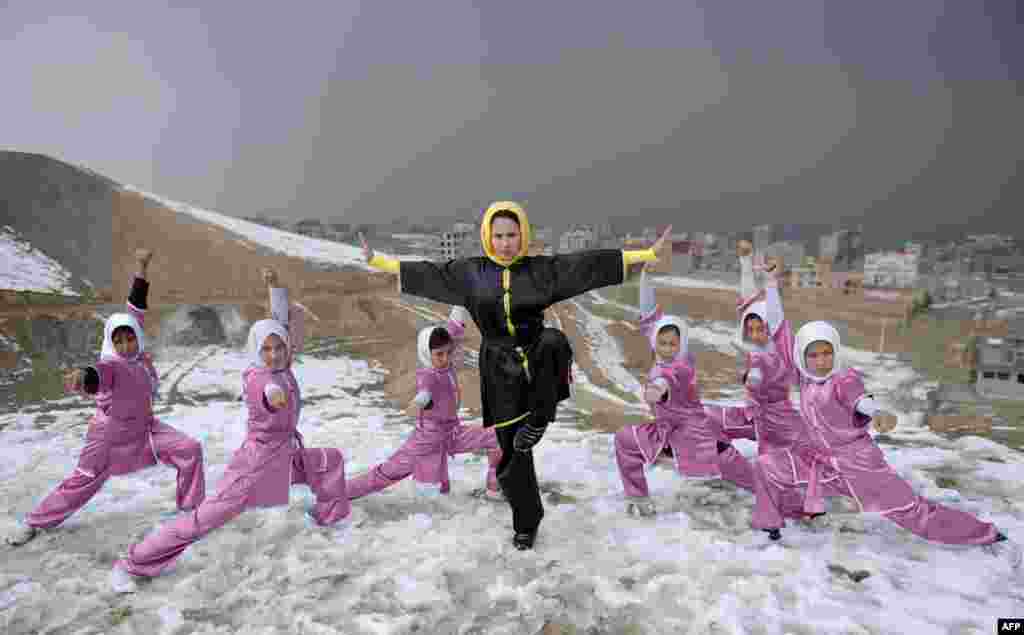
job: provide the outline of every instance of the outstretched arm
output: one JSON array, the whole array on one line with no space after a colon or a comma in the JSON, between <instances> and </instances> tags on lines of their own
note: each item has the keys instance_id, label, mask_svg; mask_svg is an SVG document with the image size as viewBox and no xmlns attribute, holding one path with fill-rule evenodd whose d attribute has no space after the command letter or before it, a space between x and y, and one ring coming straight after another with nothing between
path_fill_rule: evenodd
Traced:
<instances>
[{"instance_id":1,"label":"outstretched arm","mask_svg":"<svg viewBox=\"0 0 1024 635\"><path fill-rule=\"evenodd\" d=\"M470 262L465 259L452 260L442 264L426 261L401 261L375 253L366 241L364 236L360 233L364 256L370 266L381 271L397 275L399 292L422 297L446 304L463 306L467 304L470 286L467 273Z\"/></svg>"},{"instance_id":2,"label":"outstretched arm","mask_svg":"<svg viewBox=\"0 0 1024 635\"><path fill-rule=\"evenodd\" d=\"M276 271L265 267L262 271L263 279L268 288L270 308L270 318L280 323L287 329L290 323L289 318L289 292L287 288L280 285Z\"/></svg>"},{"instance_id":3,"label":"outstretched arm","mask_svg":"<svg viewBox=\"0 0 1024 635\"><path fill-rule=\"evenodd\" d=\"M766 314L766 319L768 323L769 332L774 335L779 327L785 319L783 311L781 298L778 287L778 275L780 271L780 266L777 259L771 258L766 263L765 271L767 278L765 290Z\"/></svg>"},{"instance_id":4,"label":"outstretched arm","mask_svg":"<svg viewBox=\"0 0 1024 635\"><path fill-rule=\"evenodd\" d=\"M400 261L380 254L376 254L372 248L368 245L364 235L360 232L359 237L363 251L367 264L376 269L396 276L396 288L400 294L402 291L402 281Z\"/></svg>"},{"instance_id":5,"label":"outstretched arm","mask_svg":"<svg viewBox=\"0 0 1024 635\"><path fill-rule=\"evenodd\" d=\"M138 248L135 254L137 265L136 271L126 304L128 311L137 321L140 327L144 327L144 317L148 306L147 302L148 298L149 283L147 279L148 265L152 257L152 251L144 248Z\"/></svg>"},{"instance_id":6,"label":"outstretched arm","mask_svg":"<svg viewBox=\"0 0 1024 635\"><path fill-rule=\"evenodd\" d=\"M290 302L288 288L280 285L276 271L266 267L262 271L264 281L267 285L270 304L270 318L282 324L289 333L289 350L294 359L294 354L303 350L305 337L305 309L298 304Z\"/></svg>"},{"instance_id":7,"label":"outstretched arm","mask_svg":"<svg viewBox=\"0 0 1024 635\"><path fill-rule=\"evenodd\" d=\"M648 403L653 405L667 398L669 387L668 381L662 377L658 377L648 383L644 392L644 400Z\"/></svg>"},{"instance_id":8,"label":"outstretched arm","mask_svg":"<svg viewBox=\"0 0 1024 635\"><path fill-rule=\"evenodd\" d=\"M566 300L591 290L624 282L629 268L632 264L657 262L664 246L665 240L671 229L670 225L651 248L643 250L622 250L600 249L555 256L547 260L551 269L551 278L554 283L551 295L553 303Z\"/></svg>"},{"instance_id":9,"label":"outstretched arm","mask_svg":"<svg viewBox=\"0 0 1024 635\"><path fill-rule=\"evenodd\" d=\"M646 263L641 271L639 287L639 307L641 314L641 320L643 320L654 312L657 307L654 290L647 278L647 268Z\"/></svg>"},{"instance_id":10,"label":"outstretched arm","mask_svg":"<svg viewBox=\"0 0 1024 635\"><path fill-rule=\"evenodd\" d=\"M471 318L468 310L461 306L453 306L447 323L446 328L452 339L452 346L450 356L450 364L452 369L457 372L463 367L465 354L464 349L465 332L466 326Z\"/></svg>"},{"instance_id":11,"label":"outstretched arm","mask_svg":"<svg viewBox=\"0 0 1024 635\"><path fill-rule=\"evenodd\" d=\"M746 240L742 240L737 243L737 254L739 259L741 276L740 287L740 300L744 302L750 300L758 291L753 266L753 248L751 243Z\"/></svg>"}]
</instances>

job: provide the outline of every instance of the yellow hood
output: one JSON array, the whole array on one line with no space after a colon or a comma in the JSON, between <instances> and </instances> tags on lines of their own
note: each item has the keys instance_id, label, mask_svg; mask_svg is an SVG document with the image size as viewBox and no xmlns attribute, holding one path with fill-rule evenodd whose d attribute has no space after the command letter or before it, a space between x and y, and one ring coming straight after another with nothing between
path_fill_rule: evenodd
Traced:
<instances>
[{"instance_id":1,"label":"yellow hood","mask_svg":"<svg viewBox=\"0 0 1024 635\"><path fill-rule=\"evenodd\" d=\"M491 260L500 265L506 267L514 263L528 254L531 236L530 225L525 211L521 205L515 202L507 201L499 201L491 204L485 213L480 228L481 240L484 252ZM491 242L491 221L495 213L505 210L513 212L518 217L521 235L521 244L519 252L516 257L509 261L502 259L494 252Z\"/></svg>"}]
</instances>

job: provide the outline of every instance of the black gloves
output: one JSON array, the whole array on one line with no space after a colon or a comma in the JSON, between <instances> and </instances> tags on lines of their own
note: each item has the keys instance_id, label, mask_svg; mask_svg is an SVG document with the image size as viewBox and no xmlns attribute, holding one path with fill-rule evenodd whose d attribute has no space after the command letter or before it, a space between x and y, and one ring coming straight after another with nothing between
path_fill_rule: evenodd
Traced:
<instances>
[{"instance_id":1,"label":"black gloves","mask_svg":"<svg viewBox=\"0 0 1024 635\"><path fill-rule=\"evenodd\" d=\"M529 450L540 441L547 427L547 423L538 423L533 419L528 423L517 430L513 440L513 449L520 452L525 452Z\"/></svg>"}]
</instances>

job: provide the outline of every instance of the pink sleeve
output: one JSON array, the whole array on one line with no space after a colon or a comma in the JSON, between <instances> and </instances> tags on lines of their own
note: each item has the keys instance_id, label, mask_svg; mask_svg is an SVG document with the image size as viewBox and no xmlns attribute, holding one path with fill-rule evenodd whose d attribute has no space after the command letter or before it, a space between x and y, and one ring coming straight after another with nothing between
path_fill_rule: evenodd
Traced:
<instances>
[{"instance_id":1,"label":"pink sleeve","mask_svg":"<svg viewBox=\"0 0 1024 635\"><path fill-rule=\"evenodd\" d=\"M783 320L775 334L773 334L773 339L777 353L781 356L782 361L787 365L792 372L798 373L798 367L793 356L794 354L795 338L791 324L788 320Z\"/></svg>"},{"instance_id":2,"label":"pink sleeve","mask_svg":"<svg viewBox=\"0 0 1024 635\"><path fill-rule=\"evenodd\" d=\"M93 365L99 375L99 387L97 391L99 393L112 391L116 384L116 372L117 364L113 362L101 360Z\"/></svg>"},{"instance_id":3,"label":"pink sleeve","mask_svg":"<svg viewBox=\"0 0 1024 635\"><path fill-rule=\"evenodd\" d=\"M748 369L758 368L764 378L774 377L781 367L786 365L785 359L779 354L768 352L753 351L748 354Z\"/></svg>"},{"instance_id":4,"label":"pink sleeve","mask_svg":"<svg viewBox=\"0 0 1024 635\"><path fill-rule=\"evenodd\" d=\"M638 323L641 333L647 340L649 345L655 325L663 316L663 311L659 305L654 311L649 314L642 317Z\"/></svg>"},{"instance_id":5,"label":"pink sleeve","mask_svg":"<svg viewBox=\"0 0 1024 635\"><path fill-rule=\"evenodd\" d=\"M155 398L158 392L160 379L153 363L153 359L151 353L145 352L142 356L143 363L150 377L152 388L152 393Z\"/></svg>"},{"instance_id":6,"label":"pink sleeve","mask_svg":"<svg viewBox=\"0 0 1024 635\"><path fill-rule=\"evenodd\" d=\"M450 360L451 367L456 371L460 370L464 364L465 352L464 354L465 325L461 322L457 320L449 319L446 325L446 329L453 340L452 344Z\"/></svg>"},{"instance_id":7,"label":"pink sleeve","mask_svg":"<svg viewBox=\"0 0 1024 635\"><path fill-rule=\"evenodd\" d=\"M293 353L300 353L303 351L305 338L305 310L299 305L294 303L289 305L288 316L288 322L289 343Z\"/></svg>"},{"instance_id":8,"label":"pink sleeve","mask_svg":"<svg viewBox=\"0 0 1024 635\"><path fill-rule=\"evenodd\" d=\"M678 391L685 390L690 399L696 399L696 374L693 367L688 363L684 361L677 361L660 369L659 376L667 380L674 391Z\"/></svg>"},{"instance_id":9,"label":"pink sleeve","mask_svg":"<svg viewBox=\"0 0 1024 635\"><path fill-rule=\"evenodd\" d=\"M416 388L417 392L426 391L432 394L434 393L434 383L436 374L426 369L421 369L416 370Z\"/></svg>"},{"instance_id":10,"label":"pink sleeve","mask_svg":"<svg viewBox=\"0 0 1024 635\"><path fill-rule=\"evenodd\" d=\"M140 327L144 329L145 325L145 315L146 311L138 308L133 305L130 301L126 301L127 310L135 319L138 323Z\"/></svg>"},{"instance_id":11,"label":"pink sleeve","mask_svg":"<svg viewBox=\"0 0 1024 635\"><path fill-rule=\"evenodd\" d=\"M847 369L838 375L834 381L834 390L835 398L846 407L853 411L857 402L865 393L865 389L862 378L862 374L855 369Z\"/></svg>"},{"instance_id":12,"label":"pink sleeve","mask_svg":"<svg viewBox=\"0 0 1024 635\"><path fill-rule=\"evenodd\" d=\"M268 384L272 383L272 377L267 373L256 373L248 373L245 377L245 397L247 405L250 409L270 413L276 412L269 404L265 398L265 391Z\"/></svg>"}]
</instances>

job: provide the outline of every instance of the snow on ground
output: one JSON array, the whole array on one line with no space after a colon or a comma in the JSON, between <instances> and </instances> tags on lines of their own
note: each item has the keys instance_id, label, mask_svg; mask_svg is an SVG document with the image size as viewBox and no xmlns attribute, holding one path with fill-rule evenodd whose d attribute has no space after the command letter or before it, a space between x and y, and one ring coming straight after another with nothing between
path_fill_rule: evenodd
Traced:
<instances>
[{"instance_id":1,"label":"snow on ground","mask_svg":"<svg viewBox=\"0 0 1024 635\"><path fill-rule=\"evenodd\" d=\"M831 527L787 527L782 544L768 545L749 525L752 497L728 484L685 482L660 465L647 472L659 514L653 521L626 518L611 436L555 423L535 452L547 512L534 552L517 552L510 546L511 516L508 507L469 496L484 483L486 461L479 455L460 455L451 459L452 495L426 497L409 481L354 503L353 521L336 533L306 526L301 509L310 502L306 487L294 487L290 508L249 511L188 550L175 569L125 599L110 594L106 581L113 558L160 522L173 505L174 472L166 466L111 480L88 506L63 526L16 550L5 547L0 586L0 621L6 634L46 631L109 632L120 618L132 632L536 633L547 619L594 632L679 633L825 633L991 632L995 618L1024 613L1024 595L1003 564L979 549L930 545L876 516L851 514L842 503L831 506ZM301 428L308 447L342 447L349 476L387 457L411 431L411 420L385 406L379 387L384 371L349 357L320 360L307 356L295 369L305 396ZM923 443L884 447L892 465L922 493L995 521L1013 537L1024 537L1023 455L976 436L950 442L925 431L914 436ZM166 377L158 407L160 419L202 440L211 493L244 429L242 404L235 400L245 359L238 350L162 351L157 367ZM91 409L74 397L0 417L0 498L7 528L73 468ZM843 571L868 571L868 578L854 583ZM173 384L182 399L165 400Z\"/></svg>"},{"instance_id":2,"label":"snow on ground","mask_svg":"<svg viewBox=\"0 0 1024 635\"><path fill-rule=\"evenodd\" d=\"M153 200L166 207L177 212L187 214L205 222L219 226L257 244L288 256L307 259L311 262L350 266L370 270L366 263L360 246L341 243L304 236L225 215L161 197L129 186L124 186L124 190L135 192ZM380 254L403 260L418 260L419 256Z\"/></svg>"},{"instance_id":3,"label":"snow on ground","mask_svg":"<svg viewBox=\"0 0 1024 635\"><path fill-rule=\"evenodd\" d=\"M716 289L731 291L737 291L739 287L738 283L727 282L721 280L697 278L677 276L652 276L651 283L655 286L671 286L689 288Z\"/></svg>"},{"instance_id":4,"label":"snow on ground","mask_svg":"<svg viewBox=\"0 0 1024 635\"><path fill-rule=\"evenodd\" d=\"M25 240L11 226L4 226L0 233L0 285L0 289L21 291L54 292L66 295L79 295L70 285L72 274L61 265Z\"/></svg>"},{"instance_id":5,"label":"snow on ground","mask_svg":"<svg viewBox=\"0 0 1024 635\"><path fill-rule=\"evenodd\" d=\"M623 352L617 338L608 333L608 328L614 321L597 316L586 309L581 302L571 301L575 308L579 325L583 333L587 337L591 350L591 355L595 363L612 383L626 392L637 395L642 391L642 387L635 377L623 367L624 361Z\"/></svg>"}]
</instances>

